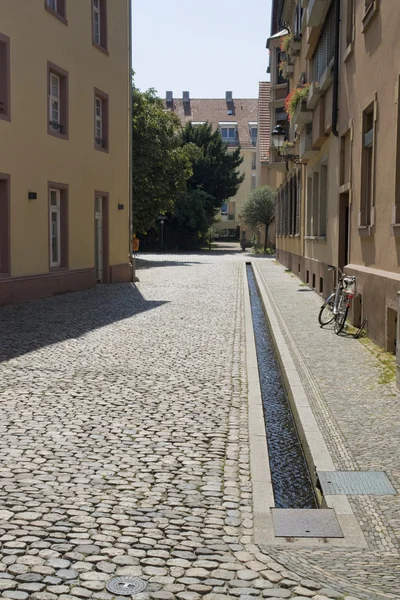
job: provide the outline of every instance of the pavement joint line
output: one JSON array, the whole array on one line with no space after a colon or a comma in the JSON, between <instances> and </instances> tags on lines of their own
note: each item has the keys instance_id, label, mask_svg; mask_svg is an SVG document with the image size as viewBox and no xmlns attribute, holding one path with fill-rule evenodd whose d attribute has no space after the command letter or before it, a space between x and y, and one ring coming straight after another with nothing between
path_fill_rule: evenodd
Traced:
<instances>
[{"instance_id":1,"label":"pavement joint line","mask_svg":"<svg viewBox=\"0 0 400 600\"><path fill-rule=\"evenodd\" d=\"M253 270L263 303L272 338L281 368L284 381L287 390L295 421L314 485L316 484L316 471L336 470L330 453L312 411L303 385L283 335L283 332L256 264L252 262ZM295 542L291 542L292 546L301 546L314 545L322 543L327 546L367 547L367 543L347 497L343 496L329 497L325 499L326 507L334 509L345 538L323 541L317 538L300 539L296 538ZM273 537L260 543L273 543L277 538Z\"/></svg>"}]
</instances>

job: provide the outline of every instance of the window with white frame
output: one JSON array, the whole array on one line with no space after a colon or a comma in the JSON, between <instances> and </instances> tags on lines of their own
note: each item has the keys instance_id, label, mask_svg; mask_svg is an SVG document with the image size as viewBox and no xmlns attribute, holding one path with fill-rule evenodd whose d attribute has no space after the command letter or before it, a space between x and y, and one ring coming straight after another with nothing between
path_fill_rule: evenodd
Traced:
<instances>
[{"instance_id":1,"label":"window with white frame","mask_svg":"<svg viewBox=\"0 0 400 600\"><path fill-rule=\"evenodd\" d=\"M47 6L54 11L57 12L57 0L47 0Z\"/></svg>"},{"instance_id":2,"label":"window with white frame","mask_svg":"<svg viewBox=\"0 0 400 600\"><path fill-rule=\"evenodd\" d=\"M221 205L221 210L220 208L221 215L227 215L228 213L228 203L226 202Z\"/></svg>"},{"instance_id":3,"label":"window with white frame","mask_svg":"<svg viewBox=\"0 0 400 600\"><path fill-rule=\"evenodd\" d=\"M306 236L311 237L317 237L324 238L327 234L327 203L328 181L328 171L327 164L324 163L317 166L307 181L307 195Z\"/></svg>"},{"instance_id":4,"label":"window with white frame","mask_svg":"<svg viewBox=\"0 0 400 600\"><path fill-rule=\"evenodd\" d=\"M51 13L58 18L65 24L67 25L68 23L66 19L66 0L46 0L45 4L45 8Z\"/></svg>"},{"instance_id":5,"label":"window with white frame","mask_svg":"<svg viewBox=\"0 0 400 600\"><path fill-rule=\"evenodd\" d=\"M230 127L226 126L222 126L220 129L223 141L229 144L235 144L237 141L237 130L236 126Z\"/></svg>"},{"instance_id":6,"label":"window with white frame","mask_svg":"<svg viewBox=\"0 0 400 600\"><path fill-rule=\"evenodd\" d=\"M103 138L103 120L102 99L96 96L95 101L95 112L96 112L95 116L96 138L96 143L100 145Z\"/></svg>"},{"instance_id":7,"label":"window with white frame","mask_svg":"<svg viewBox=\"0 0 400 600\"><path fill-rule=\"evenodd\" d=\"M255 146L257 142L257 134L258 128L256 123L249 123L249 127L250 133L251 142L252 146Z\"/></svg>"},{"instance_id":8,"label":"window with white frame","mask_svg":"<svg viewBox=\"0 0 400 600\"><path fill-rule=\"evenodd\" d=\"M100 4L100 0L93 0L93 38L95 43L100 46L101 44L101 17Z\"/></svg>"},{"instance_id":9,"label":"window with white frame","mask_svg":"<svg viewBox=\"0 0 400 600\"><path fill-rule=\"evenodd\" d=\"M50 80L49 111L49 124L51 128L56 131L61 132L62 127L61 122L61 92L60 77L54 73L50 72Z\"/></svg>"},{"instance_id":10,"label":"window with white frame","mask_svg":"<svg viewBox=\"0 0 400 600\"><path fill-rule=\"evenodd\" d=\"M50 199L50 267L59 267L61 264L61 194L59 189L49 189Z\"/></svg>"}]
</instances>

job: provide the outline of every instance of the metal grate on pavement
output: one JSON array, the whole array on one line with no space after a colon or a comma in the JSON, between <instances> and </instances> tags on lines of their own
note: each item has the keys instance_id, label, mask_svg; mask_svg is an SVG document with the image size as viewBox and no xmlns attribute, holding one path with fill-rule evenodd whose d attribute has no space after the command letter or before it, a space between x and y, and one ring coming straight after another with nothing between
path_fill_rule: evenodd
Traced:
<instances>
[{"instance_id":1,"label":"metal grate on pavement","mask_svg":"<svg viewBox=\"0 0 400 600\"><path fill-rule=\"evenodd\" d=\"M317 473L324 495L395 495L397 493L386 474L382 471L318 471Z\"/></svg>"}]
</instances>

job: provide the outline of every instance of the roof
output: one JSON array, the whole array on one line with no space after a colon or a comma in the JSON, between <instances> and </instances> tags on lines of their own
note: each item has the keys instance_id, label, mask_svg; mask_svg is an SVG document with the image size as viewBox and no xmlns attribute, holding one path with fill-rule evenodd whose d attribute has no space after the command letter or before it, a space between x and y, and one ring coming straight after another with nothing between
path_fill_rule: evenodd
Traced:
<instances>
[{"instance_id":1,"label":"roof","mask_svg":"<svg viewBox=\"0 0 400 600\"><path fill-rule=\"evenodd\" d=\"M239 142L242 148L248 148L252 147L249 123L257 122L258 103L258 99L233 99L231 103L225 99L190 99L190 103L183 103L182 98L174 98L172 102L164 102L165 106L174 112L180 119L183 124L190 122L202 122L206 121L212 125L213 129L217 129L220 123L227 125L231 124L233 125L237 124ZM231 109L233 114L227 114Z\"/></svg>"},{"instance_id":2,"label":"roof","mask_svg":"<svg viewBox=\"0 0 400 600\"><path fill-rule=\"evenodd\" d=\"M269 161L270 136L270 110L269 106L270 100L270 82L260 82L259 85L258 114L258 131L259 157L260 161Z\"/></svg>"}]
</instances>

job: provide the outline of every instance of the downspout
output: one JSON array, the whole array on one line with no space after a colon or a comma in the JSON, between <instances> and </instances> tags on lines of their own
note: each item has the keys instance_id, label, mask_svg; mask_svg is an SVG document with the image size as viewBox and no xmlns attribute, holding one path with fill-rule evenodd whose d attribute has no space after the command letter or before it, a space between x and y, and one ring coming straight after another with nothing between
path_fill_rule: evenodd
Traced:
<instances>
[{"instance_id":1,"label":"downspout","mask_svg":"<svg viewBox=\"0 0 400 600\"><path fill-rule=\"evenodd\" d=\"M132 123L133 117L132 104L133 100L132 93L132 0L128 0L129 39L128 43L129 51L128 61L129 67L129 108L128 112L129 116L129 190L129 232L128 249L129 263L133 265L132 274L132 279L135 280L135 260L133 256L132 249L133 221L132 217L133 207L133 166L132 161L133 157L132 138L133 138L132 131Z\"/></svg>"},{"instance_id":2,"label":"downspout","mask_svg":"<svg viewBox=\"0 0 400 600\"><path fill-rule=\"evenodd\" d=\"M340 38L340 0L336 0L335 21L335 40L334 63L333 95L332 110L332 133L338 138L337 122L338 124L338 100L339 78L339 64L340 48L339 44Z\"/></svg>"}]
</instances>

